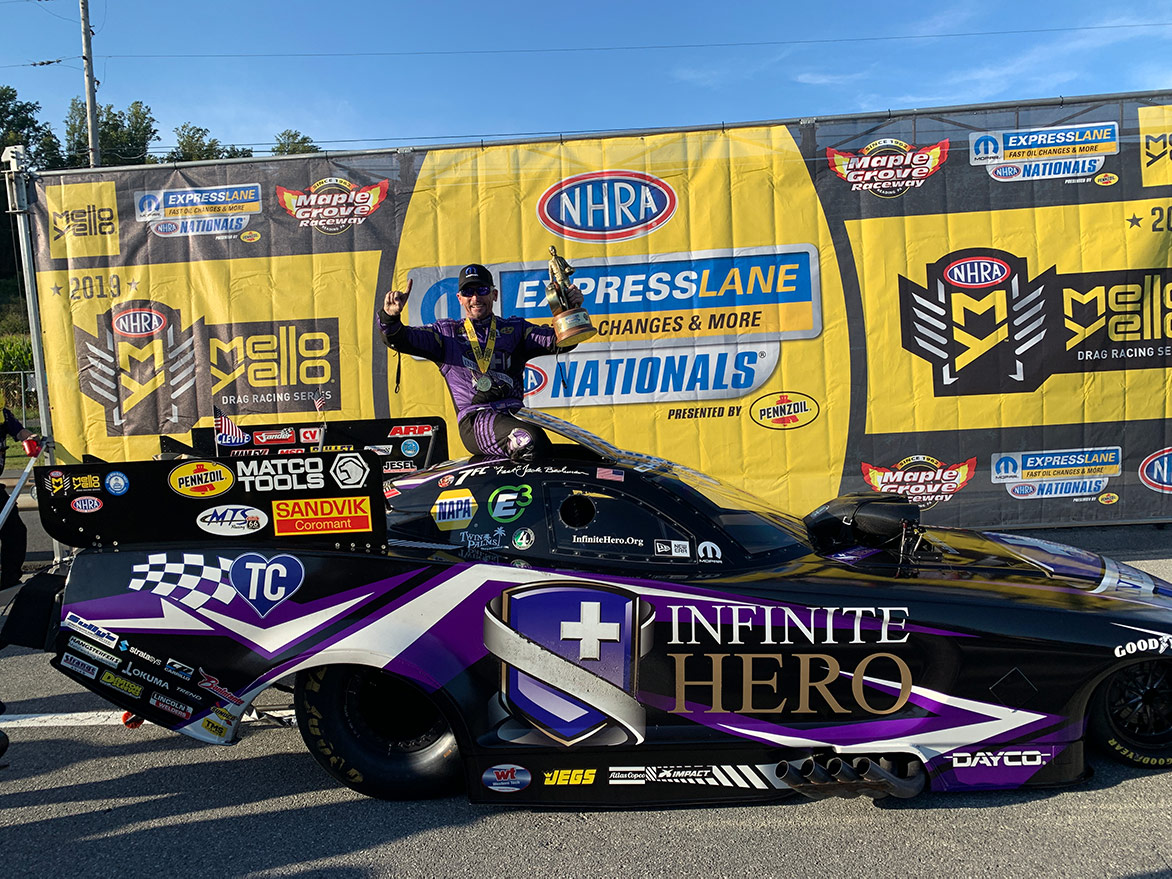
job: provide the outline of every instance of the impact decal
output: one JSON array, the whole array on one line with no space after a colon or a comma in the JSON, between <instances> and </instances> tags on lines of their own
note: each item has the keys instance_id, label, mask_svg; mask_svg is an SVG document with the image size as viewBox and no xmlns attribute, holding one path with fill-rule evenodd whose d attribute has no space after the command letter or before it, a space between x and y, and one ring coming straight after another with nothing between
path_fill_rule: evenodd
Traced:
<instances>
[{"instance_id":1,"label":"impact decal","mask_svg":"<svg viewBox=\"0 0 1172 879\"><path fill-rule=\"evenodd\" d=\"M624 170L605 170L579 174L562 180L550 187L538 200L537 215L542 224L556 235L573 240L590 242L623 241L645 236L665 225L675 213L678 201L675 191L665 181L643 172Z\"/></svg>"},{"instance_id":2,"label":"impact decal","mask_svg":"<svg viewBox=\"0 0 1172 879\"><path fill-rule=\"evenodd\" d=\"M105 408L107 436L177 434L194 428L209 400L240 415L317 411L313 396L325 393L329 411L341 408L338 318L285 319L227 324L207 324L202 316L184 328L181 311L146 299L121 303L96 316L96 335L74 326L74 342L82 394Z\"/></svg>"},{"instance_id":3,"label":"impact decal","mask_svg":"<svg viewBox=\"0 0 1172 879\"><path fill-rule=\"evenodd\" d=\"M948 501L969 483L976 471L976 457L970 458L964 462L946 466L943 461L927 455L918 454L906 457L891 468L873 465L865 462L861 464L863 480L876 492L892 492L904 495L923 510L931 509L939 503Z\"/></svg>"},{"instance_id":4,"label":"impact decal","mask_svg":"<svg viewBox=\"0 0 1172 879\"><path fill-rule=\"evenodd\" d=\"M305 571L301 562L296 558L287 554L280 554L269 559L257 553L245 553L233 561L229 570L229 580L236 591L253 609L261 619L295 593L304 581Z\"/></svg>"},{"instance_id":5,"label":"impact decal","mask_svg":"<svg viewBox=\"0 0 1172 879\"><path fill-rule=\"evenodd\" d=\"M484 617L484 645L503 665L501 696L512 713L540 732L535 741L551 740L567 747L593 738L595 744L614 745L644 741L645 711L635 697L638 662L650 649L654 610L635 595L614 588L569 582L522 586L507 590L486 607Z\"/></svg>"},{"instance_id":6,"label":"impact decal","mask_svg":"<svg viewBox=\"0 0 1172 879\"><path fill-rule=\"evenodd\" d=\"M279 203L289 215L297 219L301 228L309 227L326 234L337 234L362 223L378 210L387 199L389 184L388 179L363 187L340 177L325 177L310 185L306 191L293 190L277 185L276 196Z\"/></svg>"},{"instance_id":7,"label":"impact decal","mask_svg":"<svg viewBox=\"0 0 1172 879\"><path fill-rule=\"evenodd\" d=\"M766 787L780 788L785 786L776 773L776 764L759 765L733 764L697 766L609 766L607 781L608 785L641 785L658 783L695 784L736 788L753 788L762 789Z\"/></svg>"},{"instance_id":8,"label":"impact decal","mask_svg":"<svg viewBox=\"0 0 1172 879\"><path fill-rule=\"evenodd\" d=\"M115 182L93 182L46 186L50 256L54 259L74 259L87 257L116 256L121 253L119 220Z\"/></svg>"},{"instance_id":9,"label":"impact decal","mask_svg":"<svg viewBox=\"0 0 1172 879\"><path fill-rule=\"evenodd\" d=\"M806 426L817 419L820 409L818 404L812 397L796 392L782 391L765 395L753 401L749 408L749 414L752 421L760 426L776 430L789 430Z\"/></svg>"},{"instance_id":10,"label":"impact decal","mask_svg":"<svg viewBox=\"0 0 1172 879\"><path fill-rule=\"evenodd\" d=\"M1033 392L1052 375L1140 369L1165 369L1172 356L1172 271L1166 267L1059 274L1054 267L1031 279L1025 259L993 248L973 248L951 253L926 267L926 287L900 275L899 288L903 348L932 365L935 397Z\"/></svg>"},{"instance_id":11,"label":"impact decal","mask_svg":"<svg viewBox=\"0 0 1172 879\"><path fill-rule=\"evenodd\" d=\"M920 187L946 163L949 151L949 140L945 139L931 146L916 148L895 138L883 138L868 144L857 153L844 152L828 147L826 153L830 168L841 179L851 183L851 191L866 191L880 198L893 198L901 196L911 189Z\"/></svg>"}]
</instances>

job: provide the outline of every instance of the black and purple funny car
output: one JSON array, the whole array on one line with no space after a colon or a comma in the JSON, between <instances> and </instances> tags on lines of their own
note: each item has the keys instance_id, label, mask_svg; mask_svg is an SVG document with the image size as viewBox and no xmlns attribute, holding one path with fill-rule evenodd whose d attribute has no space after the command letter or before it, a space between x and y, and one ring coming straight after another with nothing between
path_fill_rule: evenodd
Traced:
<instances>
[{"instance_id":1,"label":"black and purple funny car","mask_svg":"<svg viewBox=\"0 0 1172 879\"><path fill-rule=\"evenodd\" d=\"M626 451L540 413L521 413L556 436L551 457L528 464L498 459L448 460L442 419L389 419L330 426L329 446L314 426L256 429L210 448L196 444L167 460L42 467L36 473L42 521L52 536L81 550L58 572L39 576L20 592L2 638L51 651L60 672L136 716L210 744L232 744L255 696L274 685L291 691L299 730L320 766L346 786L378 798L413 798L465 788L473 801L556 806L615 806L768 801L789 795L855 797L1071 784L1089 775L1083 749L1090 744L1140 768L1172 769L1172 585L1098 555L1017 535L927 527L904 497L870 492L838 498L798 520L687 467Z\"/></svg>"}]
</instances>

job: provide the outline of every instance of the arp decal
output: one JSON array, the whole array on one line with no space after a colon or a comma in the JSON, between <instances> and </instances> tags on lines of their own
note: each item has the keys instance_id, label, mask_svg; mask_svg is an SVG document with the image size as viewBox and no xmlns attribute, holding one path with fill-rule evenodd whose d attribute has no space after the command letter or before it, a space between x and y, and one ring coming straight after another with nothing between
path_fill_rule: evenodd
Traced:
<instances>
[{"instance_id":1,"label":"arp decal","mask_svg":"<svg viewBox=\"0 0 1172 879\"><path fill-rule=\"evenodd\" d=\"M882 138L866 145L857 154L828 147L826 153L830 167L839 178L850 183L852 191L866 191L880 198L894 198L902 195L911 189L920 187L946 163L949 151L949 140L945 139L930 146L916 148L895 138Z\"/></svg>"},{"instance_id":2,"label":"arp decal","mask_svg":"<svg viewBox=\"0 0 1172 879\"><path fill-rule=\"evenodd\" d=\"M207 399L241 414L315 412L313 394L325 393L329 410L340 408L340 385L338 318L279 319L231 324L207 324L202 316L184 328L181 311L147 299L120 303L96 316L96 335L74 326L74 341L82 393L105 408L107 436L175 434L190 430L206 412Z\"/></svg>"},{"instance_id":3,"label":"arp decal","mask_svg":"<svg viewBox=\"0 0 1172 879\"><path fill-rule=\"evenodd\" d=\"M326 234L337 234L362 223L378 210L387 199L389 181L385 180L363 187L341 177L325 177L311 184L306 191L293 190L280 186L275 187L278 202L289 215L297 219L300 227L309 227Z\"/></svg>"},{"instance_id":4,"label":"arp decal","mask_svg":"<svg viewBox=\"0 0 1172 879\"><path fill-rule=\"evenodd\" d=\"M666 224L675 213L678 201L675 191L665 181L643 172L624 170L605 170L583 173L564 179L546 190L538 200L537 215L541 223L556 235L574 240L591 242L622 241L645 236Z\"/></svg>"},{"instance_id":5,"label":"arp decal","mask_svg":"<svg viewBox=\"0 0 1172 879\"><path fill-rule=\"evenodd\" d=\"M865 462L861 464L863 480L876 492L893 492L906 495L908 499L924 510L930 509L939 503L948 501L969 483L976 471L976 457L970 458L964 462L946 466L943 461L927 455L917 454L905 458L891 468L876 466Z\"/></svg>"},{"instance_id":6,"label":"arp decal","mask_svg":"<svg viewBox=\"0 0 1172 879\"><path fill-rule=\"evenodd\" d=\"M644 739L645 711L635 697L638 661L651 647L649 632L654 620L654 610L636 596L614 588L575 582L520 586L507 590L484 610L484 637L487 650L502 661L502 697L513 714L529 722L543 739L569 746L597 736L597 744L639 743Z\"/></svg>"},{"instance_id":7,"label":"arp decal","mask_svg":"<svg viewBox=\"0 0 1172 879\"><path fill-rule=\"evenodd\" d=\"M926 266L926 286L900 275L899 288L903 348L932 365L935 397L1034 392L1052 375L1140 369L1166 369L1172 354L1172 272L1166 267L1059 274L1054 267L1031 279L1025 259L994 248L971 248L951 253Z\"/></svg>"}]
</instances>

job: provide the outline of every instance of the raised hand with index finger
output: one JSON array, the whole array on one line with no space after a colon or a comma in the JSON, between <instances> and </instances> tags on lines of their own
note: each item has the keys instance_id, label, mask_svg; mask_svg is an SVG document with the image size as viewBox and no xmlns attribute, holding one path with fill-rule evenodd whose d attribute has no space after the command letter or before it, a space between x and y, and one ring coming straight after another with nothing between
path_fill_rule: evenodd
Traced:
<instances>
[{"instance_id":1,"label":"raised hand with index finger","mask_svg":"<svg viewBox=\"0 0 1172 879\"><path fill-rule=\"evenodd\" d=\"M413 284L413 280L409 278L404 291L394 290L388 291L385 295L383 309L389 317L398 317L409 298Z\"/></svg>"}]
</instances>

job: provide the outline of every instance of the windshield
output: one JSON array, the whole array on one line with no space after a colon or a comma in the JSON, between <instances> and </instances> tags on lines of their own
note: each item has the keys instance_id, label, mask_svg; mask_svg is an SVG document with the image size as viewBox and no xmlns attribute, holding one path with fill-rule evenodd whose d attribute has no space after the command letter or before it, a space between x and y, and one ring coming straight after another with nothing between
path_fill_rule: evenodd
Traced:
<instances>
[{"instance_id":1,"label":"windshield","mask_svg":"<svg viewBox=\"0 0 1172 879\"><path fill-rule=\"evenodd\" d=\"M787 549L809 550L805 528L801 521L773 509L763 502L743 490L706 475L677 472L674 479L661 481L694 503L750 555L757 555Z\"/></svg>"}]
</instances>

